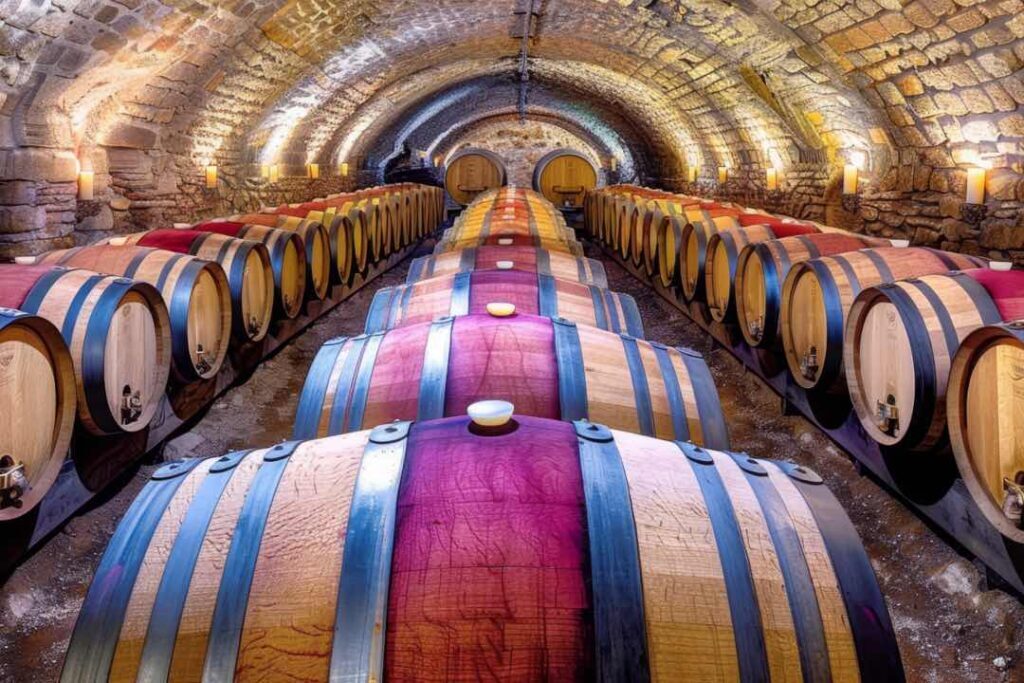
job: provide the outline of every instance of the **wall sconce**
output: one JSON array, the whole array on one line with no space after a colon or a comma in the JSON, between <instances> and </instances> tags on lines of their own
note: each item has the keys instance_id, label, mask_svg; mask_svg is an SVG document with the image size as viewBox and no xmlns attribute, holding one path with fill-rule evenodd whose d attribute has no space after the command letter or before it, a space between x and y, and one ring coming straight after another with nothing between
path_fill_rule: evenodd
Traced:
<instances>
[{"instance_id":1,"label":"wall sconce","mask_svg":"<svg viewBox=\"0 0 1024 683\"><path fill-rule=\"evenodd\" d=\"M349 173L349 166L348 162L342 162L339 166L339 172L342 177L348 177Z\"/></svg>"},{"instance_id":2,"label":"wall sconce","mask_svg":"<svg viewBox=\"0 0 1024 683\"><path fill-rule=\"evenodd\" d=\"M320 173L319 164L315 163L310 163L312 164L308 164L308 174L309 178L314 180L319 179Z\"/></svg>"},{"instance_id":3,"label":"wall sconce","mask_svg":"<svg viewBox=\"0 0 1024 683\"><path fill-rule=\"evenodd\" d=\"M854 213L858 212L860 207L860 195L858 194L859 176L859 165L854 163L848 163L844 165L841 201L842 206L847 212Z\"/></svg>"},{"instance_id":4,"label":"wall sconce","mask_svg":"<svg viewBox=\"0 0 1024 683\"><path fill-rule=\"evenodd\" d=\"M94 171L83 171L79 172L78 185L78 199L84 201L90 201L94 199Z\"/></svg>"},{"instance_id":5,"label":"wall sconce","mask_svg":"<svg viewBox=\"0 0 1024 683\"><path fill-rule=\"evenodd\" d=\"M218 172L216 165L207 165L205 168L205 181L207 189L216 189L217 186Z\"/></svg>"},{"instance_id":6,"label":"wall sconce","mask_svg":"<svg viewBox=\"0 0 1024 683\"><path fill-rule=\"evenodd\" d=\"M728 173L729 175L728 167L724 166L718 166L718 183L723 186L728 180Z\"/></svg>"},{"instance_id":7,"label":"wall sconce","mask_svg":"<svg viewBox=\"0 0 1024 683\"><path fill-rule=\"evenodd\" d=\"M766 190L770 192L774 192L778 190L778 170L773 167L766 168Z\"/></svg>"},{"instance_id":8,"label":"wall sconce","mask_svg":"<svg viewBox=\"0 0 1024 683\"><path fill-rule=\"evenodd\" d=\"M437 167L441 167L443 163L443 156L439 154L434 157L434 165Z\"/></svg>"},{"instance_id":9,"label":"wall sconce","mask_svg":"<svg viewBox=\"0 0 1024 683\"><path fill-rule=\"evenodd\" d=\"M280 175L280 170L278 164L271 164L269 170L269 179L270 183L277 183L279 179Z\"/></svg>"},{"instance_id":10,"label":"wall sconce","mask_svg":"<svg viewBox=\"0 0 1024 683\"><path fill-rule=\"evenodd\" d=\"M618 169L618 158L612 155L609 162L610 171L615 173Z\"/></svg>"},{"instance_id":11,"label":"wall sconce","mask_svg":"<svg viewBox=\"0 0 1024 683\"><path fill-rule=\"evenodd\" d=\"M698 168L694 165L688 166L688 182L693 183L697 183L698 173Z\"/></svg>"},{"instance_id":12,"label":"wall sconce","mask_svg":"<svg viewBox=\"0 0 1024 683\"><path fill-rule=\"evenodd\" d=\"M965 202L962 206L963 220L969 224L975 226L979 225L986 217L988 208L985 204L985 199L987 172L986 167L972 167L967 169L967 178Z\"/></svg>"},{"instance_id":13,"label":"wall sconce","mask_svg":"<svg viewBox=\"0 0 1024 683\"><path fill-rule=\"evenodd\" d=\"M270 169L269 165L265 164L261 164L260 169L260 177L263 179L268 179L270 174Z\"/></svg>"}]
</instances>

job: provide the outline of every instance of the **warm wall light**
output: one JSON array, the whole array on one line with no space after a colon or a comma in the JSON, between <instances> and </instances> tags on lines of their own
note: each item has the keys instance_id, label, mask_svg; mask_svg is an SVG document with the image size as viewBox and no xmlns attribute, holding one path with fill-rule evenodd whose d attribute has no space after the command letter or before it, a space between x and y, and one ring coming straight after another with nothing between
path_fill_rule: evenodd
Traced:
<instances>
[{"instance_id":1,"label":"warm wall light","mask_svg":"<svg viewBox=\"0 0 1024 683\"><path fill-rule=\"evenodd\" d=\"M89 201L94 199L94 171L80 171L78 181L78 200Z\"/></svg>"},{"instance_id":2,"label":"warm wall light","mask_svg":"<svg viewBox=\"0 0 1024 683\"><path fill-rule=\"evenodd\" d=\"M617 157L613 156L610 159L610 170L613 172L617 171L618 165L618 161Z\"/></svg>"},{"instance_id":3,"label":"warm wall light","mask_svg":"<svg viewBox=\"0 0 1024 683\"><path fill-rule=\"evenodd\" d=\"M320 173L319 164L315 163L308 164L308 174L310 179L319 179Z\"/></svg>"},{"instance_id":4,"label":"warm wall light","mask_svg":"<svg viewBox=\"0 0 1024 683\"><path fill-rule=\"evenodd\" d=\"M436 167L441 167L443 162L443 156L439 154L434 157L434 163Z\"/></svg>"},{"instance_id":5,"label":"warm wall light","mask_svg":"<svg viewBox=\"0 0 1024 683\"><path fill-rule=\"evenodd\" d=\"M269 180L272 184L278 182L280 173L279 164L271 164L269 170Z\"/></svg>"},{"instance_id":6,"label":"warm wall light","mask_svg":"<svg viewBox=\"0 0 1024 683\"><path fill-rule=\"evenodd\" d=\"M769 191L776 191L778 188L778 169L772 167L766 168L766 189Z\"/></svg>"},{"instance_id":7,"label":"warm wall light","mask_svg":"<svg viewBox=\"0 0 1024 683\"><path fill-rule=\"evenodd\" d=\"M690 166L688 169L688 179L690 183L696 183L698 176L698 168L695 166Z\"/></svg>"},{"instance_id":8,"label":"warm wall light","mask_svg":"<svg viewBox=\"0 0 1024 683\"><path fill-rule=\"evenodd\" d=\"M342 177L348 177L349 171L349 164L346 162L342 162L339 167L339 172Z\"/></svg>"},{"instance_id":9,"label":"warm wall light","mask_svg":"<svg viewBox=\"0 0 1024 683\"><path fill-rule=\"evenodd\" d=\"M843 195L853 195L857 194L858 186L858 180L859 168L854 164L849 163L844 165L843 180Z\"/></svg>"},{"instance_id":10,"label":"warm wall light","mask_svg":"<svg viewBox=\"0 0 1024 683\"><path fill-rule=\"evenodd\" d=\"M266 164L262 164L260 167L260 177L264 179L268 179L270 172L270 167Z\"/></svg>"},{"instance_id":11,"label":"warm wall light","mask_svg":"<svg viewBox=\"0 0 1024 683\"><path fill-rule=\"evenodd\" d=\"M981 167L975 167L967 169L966 203L977 205L984 204L985 200L986 174L986 169Z\"/></svg>"},{"instance_id":12,"label":"warm wall light","mask_svg":"<svg viewBox=\"0 0 1024 683\"><path fill-rule=\"evenodd\" d=\"M206 189L215 189L217 186L217 175L218 173L216 165L209 165L205 167L205 171Z\"/></svg>"},{"instance_id":13,"label":"warm wall light","mask_svg":"<svg viewBox=\"0 0 1024 683\"><path fill-rule=\"evenodd\" d=\"M725 166L719 166L718 169L718 181L721 185L728 181L728 168Z\"/></svg>"}]
</instances>

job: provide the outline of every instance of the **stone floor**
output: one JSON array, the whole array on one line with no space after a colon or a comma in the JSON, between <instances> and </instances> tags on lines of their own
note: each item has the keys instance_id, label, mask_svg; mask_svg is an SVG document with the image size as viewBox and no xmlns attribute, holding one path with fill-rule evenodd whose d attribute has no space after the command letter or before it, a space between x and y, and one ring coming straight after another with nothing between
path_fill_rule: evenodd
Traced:
<instances>
[{"instance_id":1,"label":"stone floor","mask_svg":"<svg viewBox=\"0 0 1024 683\"><path fill-rule=\"evenodd\" d=\"M730 425L733 447L759 456L794 460L819 472L847 510L864 541L889 604L910 681L1024 681L1024 606L1014 597L986 586L984 572L954 549L869 478L859 476L848 458L802 418L781 416L778 398L723 350L709 350L706 336L673 308L614 264L606 263L613 289L634 294L642 310L649 338L710 352L708 357ZM126 476L123 482L76 517L26 561L0 587L0 682L57 680L70 633L93 572L117 522L156 465L146 464ZM374 289L403 281L406 267L402 265L328 315L256 371L249 381L220 398L196 426L167 445L164 457L215 456L232 449L287 440L304 376L320 344L335 336L359 333Z\"/></svg>"}]
</instances>

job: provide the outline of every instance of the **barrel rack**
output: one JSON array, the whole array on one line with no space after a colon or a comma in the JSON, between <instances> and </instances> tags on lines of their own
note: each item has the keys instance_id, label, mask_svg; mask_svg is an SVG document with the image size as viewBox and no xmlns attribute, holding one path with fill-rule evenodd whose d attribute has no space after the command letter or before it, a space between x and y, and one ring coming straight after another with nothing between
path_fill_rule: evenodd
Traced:
<instances>
[{"instance_id":1,"label":"barrel rack","mask_svg":"<svg viewBox=\"0 0 1024 683\"><path fill-rule=\"evenodd\" d=\"M779 352L765 352L748 346L736 328L714 322L708 313L705 304L690 304L621 258L617 252L591 239L612 260L684 314L709 334L714 343L729 351L740 363L780 396L784 414L800 413L852 457L860 472L868 471L900 499L928 522L978 559L992 572L1019 593L1024 593L1024 545L1006 538L986 520L958 474L951 455L941 466L936 457L896 451L886 453L865 433L853 409L833 411L828 416L814 406L814 397L793 381ZM835 394L825 400L835 403L840 401ZM925 472L934 475L929 482Z\"/></svg>"},{"instance_id":2,"label":"barrel rack","mask_svg":"<svg viewBox=\"0 0 1024 683\"><path fill-rule=\"evenodd\" d=\"M214 400L233 386L246 380L259 365L311 325L379 276L408 258L423 241L415 241L377 264L350 285L334 285L325 300L307 302L303 313L293 320L275 320L267 337L259 342L232 347L217 377L185 386L170 384L150 425L139 433L106 437L95 437L76 427L68 455L54 484L34 510L9 522L0 523L0 578L4 575L25 555L45 539L146 455L155 451L171 438L193 423Z\"/></svg>"}]
</instances>

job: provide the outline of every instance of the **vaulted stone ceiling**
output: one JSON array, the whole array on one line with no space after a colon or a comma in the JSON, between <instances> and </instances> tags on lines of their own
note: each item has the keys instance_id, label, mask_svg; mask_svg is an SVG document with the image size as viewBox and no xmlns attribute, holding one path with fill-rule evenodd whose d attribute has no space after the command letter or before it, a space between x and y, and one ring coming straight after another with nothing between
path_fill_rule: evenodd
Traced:
<instances>
[{"instance_id":1,"label":"vaulted stone ceiling","mask_svg":"<svg viewBox=\"0 0 1024 683\"><path fill-rule=\"evenodd\" d=\"M217 3L200 0L0 0L0 178L7 178L0 204L19 209L0 211L0 241L34 244L67 237L73 227L109 229L104 208L76 206L73 186L78 164L95 167L103 195L128 198L134 206L117 220L143 222L273 198L246 180L258 175L260 164L281 163L299 173L308 162L334 169L342 160L376 174L390 151L407 144L433 144L478 120L504 115L517 106L521 13L529 0L239 0ZM990 157L998 200L1019 200L1016 166L1024 129L1024 86L1019 71L1024 49L1021 0L977 3L947 0L783 0L535 0L534 38L529 41L527 116L588 131L596 152L618 158L640 181L678 187L692 165L710 180L717 166L729 166L748 197L769 164L780 167L793 192L785 201L794 213L824 212L838 169L850 155L863 155L873 187L924 207L905 214L871 203L858 219L899 232L929 231L929 240L954 239L956 211L942 195L961 191L965 164ZM213 200L199 192L203 165L217 164L232 191ZM908 225L910 213L934 220Z\"/></svg>"}]
</instances>

